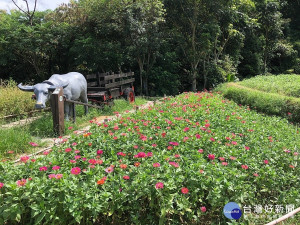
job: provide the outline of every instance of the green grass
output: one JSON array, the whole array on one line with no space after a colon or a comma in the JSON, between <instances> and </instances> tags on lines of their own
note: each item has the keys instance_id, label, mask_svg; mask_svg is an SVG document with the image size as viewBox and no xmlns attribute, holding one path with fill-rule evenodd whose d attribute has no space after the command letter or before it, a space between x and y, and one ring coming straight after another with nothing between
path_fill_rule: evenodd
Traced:
<instances>
[{"instance_id":1,"label":"green grass","mask_svg":"<svg viewBox=\"0 0 300 225\"><path fill-rule=\"evenodd\" d=\"M225 83L217 87L214 91L220 91L226 98L231 99L238 103L249 106L261 112L271 115L275 115L283 117L288 119L292 122L300 123L300 98L295 96L299 95L300 91L300 76L296 75L279 75L277 76L258 76L241 82L233 83Z\"/></svg>"},{"instance_id":2,"label":"green grass","mask_svg":"<svg viewBox=\"0 0 300 225\"><path fill-rule=\"evenodd\" d=\"M300 75L292 74L293 75L287 74L283 74L279 75L260 75L253 78L244 80L240 82L237 83L242 86L251 88L270 93L278 93L276 94L291 96L296 97L300 97Z\"/></svg>"},{"instance_id":3,"label":"green grass","mask_svg":"<svg viewBox=\"0 0 300 225\"><path fill-rule=\"evenodd\" d=\"M32 142L37 142L38 144L43 146L40 139L45 138L55 137L56 136L53 131L53 125L52 116L51 112L43 112L42 117L36 120L29 124L19 127L21 126L5 129L1 129L0 132L0 159L14 157L19 154L31 152L34 148L27 143ZM83 106L76 106L76 123L69 121L65 121L65 134L69 134L76 130L88 125L90 120L96 117L106 115L114 115L114 112L121 112L132 109L133 105L129 103L123 99L115 99L113 107L109 107L105 106L103 110L99 110L94 108L90 108L88 115L84 116L84 110ZM135 105L140 105L145 104L147 100L137 97L136 100ZM10 151L14 151L14 154L8 153ZM72 126L72 129L67 129Z\"/></svg>"}]
</instances>

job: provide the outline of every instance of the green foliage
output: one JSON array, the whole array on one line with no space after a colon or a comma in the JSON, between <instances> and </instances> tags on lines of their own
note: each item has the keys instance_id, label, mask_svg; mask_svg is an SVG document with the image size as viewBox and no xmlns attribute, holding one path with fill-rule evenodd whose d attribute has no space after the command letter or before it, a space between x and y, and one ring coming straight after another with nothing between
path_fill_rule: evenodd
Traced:
<instances>
[{"instance_id":1,"label":"green foliage","mask_svg":"<svg viewBox=\"0 0 300 225\"><path fill-rule=\"evenodd\" d=\"M224 224L229 222L222 213L223 206L230 201L235 201L242 206L255 205L283 205L292 204L297 208L300 203L299 171L298 167L300 142L297 127L289 124L287 120L276 117L268 117L224 99L220 95L211 93L186 93L173 98L165 98L162 103L134 114L125 114L116 120L103 124L93 123L90 132L82 135L73 135L60 146L56 147L43 157L24 159L20 165L14 166L10 163L0 163L0 181L3 185L0 190L0 223L41 224L137 224ZM243 217L237 222L244 224L254 220L253 218ZM267 218L255 218L255 224L265 223ZM74 174L76 167L80 168L79 174ZM163 187L158 188L157 183L163 183ZM187 188L189 192L183 192L181 188ZM202 207L206 207L206 212L201 211ZM276 214L277 218L282 214Z\"/></svg>"}]
</instances>

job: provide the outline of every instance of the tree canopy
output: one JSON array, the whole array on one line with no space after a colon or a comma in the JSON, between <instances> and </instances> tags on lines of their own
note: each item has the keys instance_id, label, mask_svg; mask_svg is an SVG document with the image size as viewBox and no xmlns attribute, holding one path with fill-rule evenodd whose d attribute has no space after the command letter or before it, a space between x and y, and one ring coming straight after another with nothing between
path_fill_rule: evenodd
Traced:
<instances>
[{"instance_id":1,"label":"tree canopy","mask_svg":"<svg viewBox=\"0 0 300 225\"><path fill-rule=\"evenodd\" d=\"M235 76L241 79L269 72L273 73L292 72L300 73L300 19L299 15L300 7L300 1L280 0L221 0L215 1L201 0L80 0L64 4L55 9L41 12L33 9L27 11L13 10L9 13L3 10L0 11L0 75L2 79L12 78L17 81L39 82L47 78L54 73L63 73L71 71L78 71L84 74L96 72L125 72L131 70L136 74L136 89L139 94L153 95L172 94L189 90L195 91L210 88Z\"/></svg>"}]
</instances>

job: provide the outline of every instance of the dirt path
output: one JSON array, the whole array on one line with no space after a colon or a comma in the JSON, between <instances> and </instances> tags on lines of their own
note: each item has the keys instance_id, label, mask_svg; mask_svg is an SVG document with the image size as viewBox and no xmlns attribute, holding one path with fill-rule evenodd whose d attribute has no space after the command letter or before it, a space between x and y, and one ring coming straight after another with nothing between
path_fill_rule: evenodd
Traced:
<instances>
[{"instance_id":1,"label":"dirt path","mask_svg":"<svg viewBox=\"0 0 300 225\"><path fill-rule=\"evenodd\" d=\"M51 149L55 146L59 145L64 142L64 139L66 139L70 138L70 135L67 135L60 138L47 138L41 139L42 142L47 143L47 147L39 148L37 148L35 152L29 155L25 154L26 155L30 157L39 155L40 154L47 151L51 151ZM148 101L146 104L138 106L137 108L126 112L124 113L135 113L137 109L138 110L145 109L154 106L155 103L152 101ZM116 116L100 116L95 119L99 124L100 121L100 123L116 119ZM78 130L74 131L74 133L78 135L81 134L86 133L91 127L90 125ZM16 163L20 162L20 158L16 160L13 162ZM120 116L121 116L121 114L117 114ZM19 156L20 157L23 155Z\"/></svg>"},{"instance_id":2,"label":"dirt path","mask_svg":"<svg viewBox=\"0 0 300 225\"><path fill-rule=\"evenodd\" d=\"M14 122L6 124L0 126L1 129L5 129L10 128L17 126L22 126L30 123L33 122L33 121L38 119L42 117L40 116L35 116L37 117L32 117L24 119Z\"/></svg>"}]
</instances>

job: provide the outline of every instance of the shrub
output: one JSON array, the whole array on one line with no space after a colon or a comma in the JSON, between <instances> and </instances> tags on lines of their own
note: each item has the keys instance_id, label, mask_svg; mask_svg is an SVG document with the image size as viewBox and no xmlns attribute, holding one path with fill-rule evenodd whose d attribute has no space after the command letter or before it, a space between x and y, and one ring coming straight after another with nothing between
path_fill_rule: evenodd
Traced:
<instances>
[{"instance_id":1,"label":"shrub","mask_svg":"<svg viewBox=\"0 0 300 225\"><path fill-rule=\"evenodd\" d=\"M32 93L26 92L24 92L18 89L17 86L16 82L12 80L8 80L1 86L0 87L0 117L2 117L13 114L20 114L31 111L35 108L34 107L35 101L31 99Z\"/></svg>"}]
</instances>

